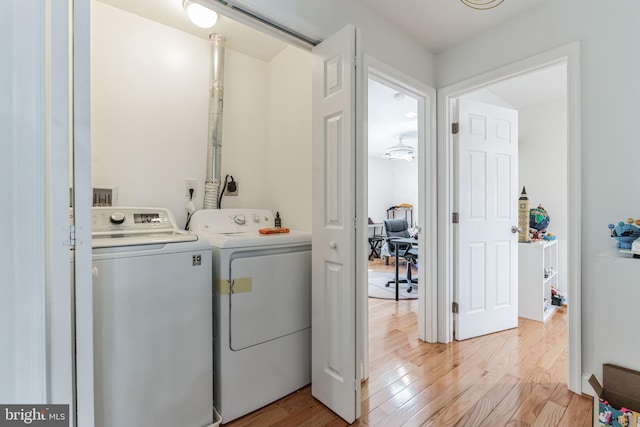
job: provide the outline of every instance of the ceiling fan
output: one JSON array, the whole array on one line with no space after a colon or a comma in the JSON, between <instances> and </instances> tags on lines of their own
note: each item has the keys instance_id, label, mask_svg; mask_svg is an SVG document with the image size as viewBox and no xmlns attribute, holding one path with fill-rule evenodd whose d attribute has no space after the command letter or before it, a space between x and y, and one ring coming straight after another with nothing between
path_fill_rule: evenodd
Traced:
<instances>
[{"instance_id":1,"label":"ceiling fan","mask_svg":"<svg viewBox=\"0 0 640 427\"><path fill-rule=\"evenodd\" d=\"M410 146L406 145L402 143L403 136L399 135L397 144L387 149L385 153L385 158L392 160L402 160L411 161L414 157L414 148Z\"/></svg>"}]
</instances>

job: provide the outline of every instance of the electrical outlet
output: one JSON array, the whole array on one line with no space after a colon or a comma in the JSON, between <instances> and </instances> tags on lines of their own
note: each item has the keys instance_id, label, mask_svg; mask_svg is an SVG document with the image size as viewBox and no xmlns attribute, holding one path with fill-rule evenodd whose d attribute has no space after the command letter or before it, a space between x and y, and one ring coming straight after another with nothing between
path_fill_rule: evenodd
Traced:
<instances>
[{"instance_id":1,"label":"electrical outlet","mask_svg":"<svg viewBox=\"0 0 640 427\"><path fill-rule=\"evenodd\" d=\"M238 196L238 182L236 181L234 181L232 186L232 188L234 184L235 186L236 187L232 189L235 191L231 191L229 187L229 184L231 183L227 183L227 187L224 194L226 196Z\"/></svg>"},{"instance_id":2,"label":"electrical outlet","mask_svg":"<svg viewBox=\"0 0 640 427\"><path fill-rule=\"evenodd\" d=\"M185 180L185 197L188 198L195 198L197 193L197 180L193 179L189 179ZM193 189L193 195L191 195L190 190Z\"/></svg>"}]
</instances>

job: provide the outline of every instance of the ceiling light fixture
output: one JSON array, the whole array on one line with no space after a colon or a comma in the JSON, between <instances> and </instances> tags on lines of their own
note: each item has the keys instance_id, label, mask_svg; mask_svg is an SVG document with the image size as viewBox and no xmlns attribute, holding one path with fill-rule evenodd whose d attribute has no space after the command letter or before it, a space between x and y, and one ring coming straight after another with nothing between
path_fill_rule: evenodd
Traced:
<instances>
[{"instance_id":1,"label":"ceiling light fixture","mask_svg":"<svg viewBox=\"0 0 640 427\"><path fill-rule=\"evenodd\" d=\"M210 28L214 26L217 22L218 16L216 12L201 5L193 2L189 0L184 0L183 6L186 11L188 16L192 22L192 23L201 28Z\"/></svg>"},{"instance_id":2,"label":"ceiling light fixture","mask_svg":"<svg viewBox=\"0 0 640 427\"><path fill-rule=\"evenodd\" d=\"M402 143L403 136L398 136L398 143L395 145L387 149L385 153L385 158L392 160L404 160L409 161L413 160L414 156L414 148L410 146L406 145Z\"/></svg>"},{"instance_id":3,"label":"ceiling light fixture","mask_svg":"<svg viewBox=\"0 0 640 427\"><path fill-rule=\"evenodd\" d=\"M494 8L501 4L505 0L461 0L462 3L471 8L478 10L486 10Z\"/></svg>"}]
</instances>

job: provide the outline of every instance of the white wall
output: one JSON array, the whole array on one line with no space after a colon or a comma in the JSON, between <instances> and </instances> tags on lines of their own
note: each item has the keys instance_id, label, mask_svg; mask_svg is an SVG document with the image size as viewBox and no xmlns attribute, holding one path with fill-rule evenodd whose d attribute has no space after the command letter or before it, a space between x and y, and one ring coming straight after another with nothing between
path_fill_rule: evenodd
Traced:
<instances>
[{"instance_id":1,"label":"white wall","mask_svg":"<svg viewBox=\"0 0 640 427\"><path fill-rule=\"evenodd\" d=\"M415 226L418 216L418 176L417 161L407 162L403 160L391 160L373 157L369 157L368 170L368 215L375 223L386 219L387 209L402 203L408 203L413 205L413 222Z\"/></svg>"},{"instance_id":2,"label":"white wall","mask_svg":"<svg viewBox=\"0 0 640 427\"><path fill-rule=\"evenodd\" d=\"M403 161L395 161L391 162L393 177L394 188L393 197L394 202L389 205L388 207L404 203L410 203L413 207L412 214L414 227L418 218L418 175L417 160L410 162ZM409 225L411 226L411 219L408 218Z\"/></svg>"},{"instance_id":3,"label":"white wall","mask_svg":"<svg viewBox=\"0 0 640 427\"><path fill-rule=\"evenodd\" d=\"M546 209L550 216L550 223L548 232L556 235L559 242L559 289L566 292L567 288L567 256L568 250L566 237L568 232L567 197L567 134L566 99L561 99L533 106L519 110L519 188L525 185L532 209L540 204Z\"/></svg>"},{"instance_id":4,"label":"white wall","mask_svg":"<svg viewBox=\"0 0 640 427\"><path fill-rule=\"evenodd\" d=\"M616 360L602 360L594 356L596 345L602 345L602 337L610 333L597 323L596 314L607 315L596 291L605 284L594 275L594 262L596 254L616 243L609 237L607 224L630 216L640 217L637 197L629 196L640 154L640 146L634 138L640 85L636 84L640 69L640 55L629 54L636 51L640 33L637 23L640 19L640 4L634 0L619 0L614 7L608 2L587 2L576 0L556 0L544 3L524 17L514 18L508 22L438 55L436 59L438 87L444 87L453 83L577 40L581 43L581 120L582 176L569 178L581 180L582 190L582 373L601 373L601 364ZM616 336L634 336L634 326L620 323ZM640 345L635 343L635 353L640 352ZM640 362L628 368L640 369Z\"/></svg>"},{"instance_id":5,"label":"white wall","mask_svg":"<svg viewBox=\"0 0 640 427\"><path fill-rule=\"evenodd\" d=\"M386 210L390 207L394 205L394 185L392 169L389 166L389 160L375 157L369 157L368 162L368 216L375 222L382 222L386 217Z\"/></svg>"},{"instance_id":6,"label":"white wall","mask_svg":"<svg viewBox=\"0 0 640 427\"><path fill-rule=\"evenodd\" d=\"M118 186L118 204L122 206L156 206L169 208L176 216L180 224L184 225L185 214L184 179L191 178L198 180L197 207L202 206L205 175L209 74L209 47L206 41L96 1L92 5L91 84L92 184L99 187Z\"/></svg>"},{"instance_id":7,"label":"white wall","mask_svg":"<svg viewBox=\"0 0 640 427\"><path fill-rule=\"evenodd\" d=\"M92 179L94 186L118 186L118 205L169 207L181 227L186 221L185 179L197 179L198 185L194 201L197 208L202 208L206 168L210 62L210 49L208 41L95 1L92 10ZM224 98L221 177L230 174L238 183L238 197L222 197L222 208L238 207L280 209L286 226L310 229L310 68L310 54L292 48L286 50L270 64L227 48L225 57ZM294 179L291 191L284 190L279 185L284 176Z\"/></svg>"},{"instance_id":8,"label":"white wall","mask_svg":"<svg viewBox=\"0 0 640 427\"><path fill-rule=\"evenodd\" d=\"M268 104L267 89L268 75L267 63L227 49L225 59L225 82L222 147L222 178L230 173L239 184L237 197L222 197L222 208L242 207L247 208L262 208L269 201L268 182L266 178L269 164L265 160L268 150L268 127L267 114Z\"/></svg>"},{"instance_id":9,"label":"white wall","mask_svg":"<svg viewBox=\"0 0 640 427\"><path fill-rule=\"evenodd\" d=\"M269 199L264 206L274 212L280 212L283 226L298 230L311 231L311 137L311 54L294 47L288 47L268 64L268 106L267 110L268 128L268 148L266 160L268 168Z\"/></svg>"}]
</instances>

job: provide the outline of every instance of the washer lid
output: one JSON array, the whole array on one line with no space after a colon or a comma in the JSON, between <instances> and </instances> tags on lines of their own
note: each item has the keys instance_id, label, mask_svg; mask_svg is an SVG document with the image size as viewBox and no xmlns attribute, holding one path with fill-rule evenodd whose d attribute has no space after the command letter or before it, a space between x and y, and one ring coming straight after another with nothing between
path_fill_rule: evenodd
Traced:
<instances>
[{"instance_id":1,"label":"washer lid","mask_svg":"<svg viewBox=\"0 0 640 427\"><path fill-rule=\"evenodd\" d=\"M183 232L165 231L167 232L156 232L133 234L114 234L92 235L92 248L98 248L128 246L141 245L160 244L184 242L198 241L198 236L194 234Z\"/></svg>"}]
</instances>

